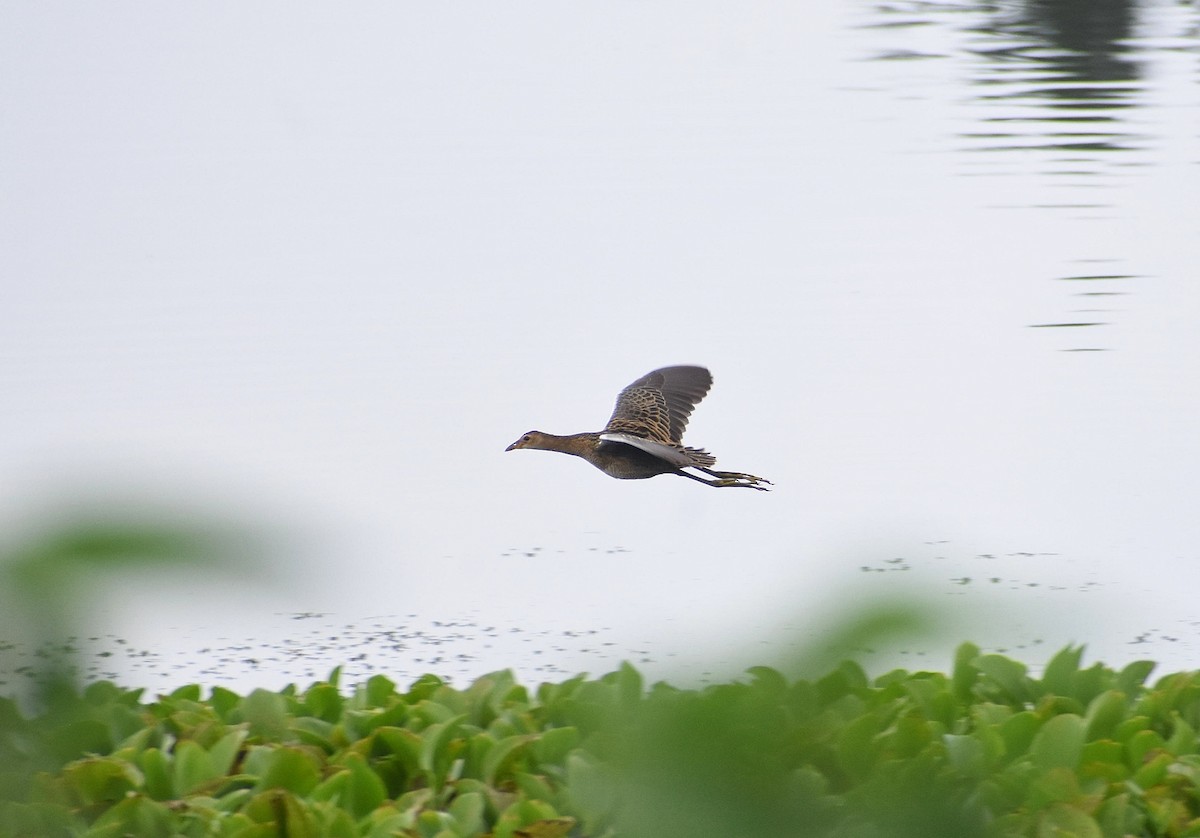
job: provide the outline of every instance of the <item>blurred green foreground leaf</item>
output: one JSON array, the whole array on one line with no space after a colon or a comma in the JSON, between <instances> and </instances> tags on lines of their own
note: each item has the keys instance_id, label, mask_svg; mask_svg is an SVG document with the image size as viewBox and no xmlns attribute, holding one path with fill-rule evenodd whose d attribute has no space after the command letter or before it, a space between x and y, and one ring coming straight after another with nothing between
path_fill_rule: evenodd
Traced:
<instances>
[{"instance_id":1,"label":"blurred green foreground leaf","mask_svg":"<svg viewBox=\"0 0 1200 838\"><path fill-rule=\"evenodd\" d=\"M74 690L81 653L75 639L86 634L83 615L97 606L96 584L134 571L141 575L183 570L228 579L252 577L266 557L262 533L190 516L100 508L91 513L45 523L40 533L0 551L0 639L9 645L18 640L37 652L36 671L29 673L34 689L33 701L54 702L56 692ZM237 569L238 575L213 573Z\"/></svg>"}]
</instances>

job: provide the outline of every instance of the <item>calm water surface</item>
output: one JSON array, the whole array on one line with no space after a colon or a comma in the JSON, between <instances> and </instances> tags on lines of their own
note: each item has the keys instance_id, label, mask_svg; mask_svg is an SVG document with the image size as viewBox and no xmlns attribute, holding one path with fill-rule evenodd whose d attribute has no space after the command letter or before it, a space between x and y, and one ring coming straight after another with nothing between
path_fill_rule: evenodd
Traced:
<instances>
[{"instance_id":1,"label":"calm water surface","mask_svg":"<svg viewBox=\"0 0 1200 838\"><path fill-rule=\"evenodd\" d=\"M5 11L10 71L2 95L16 126L2 143L13 170L3 208L13 267L0 337L0 375L11 400L0 423L1 513L18 530L66 495L207 510L271 523L303 542L263 581L121 579L90 591L89 672L160 690L195 680L244 688L310 680L343 663L348 681L382 671L401 681L431 670L460 680L510 665L531 681L635 661L655 677L711 678L822 646L839 614L881 599L913 596L948 623L944 636L856 650L875 666L941 667L964 638L1037 664L1068 641L1113 665L1148 656L1176 669L1200 663L1199 387L1200 20L1194 3L830 4L801 18L784 4L697 18L688 6L589 11L538 4L461 20L437 8L302 19L281 36L267 20L242 20L230 36L220 9L148 21L162 37L130 44L116 19L57 23L37 7ZM722 467L768 475L778 488L771 494L711 492L681 480L617 482L566 458L502 449L531 426L562 433L598 428L619 388L656 365L706 363L717 383L693 418L687 441L717 452ZM31 653L8 647L7 683L19 683Z\"/></svg>"}]
</instances>

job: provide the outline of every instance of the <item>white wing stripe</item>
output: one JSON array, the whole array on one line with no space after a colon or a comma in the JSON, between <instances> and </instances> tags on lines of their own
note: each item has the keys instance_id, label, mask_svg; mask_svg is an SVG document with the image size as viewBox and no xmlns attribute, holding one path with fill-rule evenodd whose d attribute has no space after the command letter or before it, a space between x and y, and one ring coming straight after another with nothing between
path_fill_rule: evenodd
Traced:
<instances>
[{"instance_id":1,"label":"white wing stripe","mask_svg":"<svg viewBox=\"0 0 1200 838\"><path fill-rule=\"evenodd\" d=\"M647 439L624 433L601 433L598 438L603 442L611 442L625 444L637 448L677 466L690 466L692 462L688 454L675 448Z\"/></svg>"}]
</instances>

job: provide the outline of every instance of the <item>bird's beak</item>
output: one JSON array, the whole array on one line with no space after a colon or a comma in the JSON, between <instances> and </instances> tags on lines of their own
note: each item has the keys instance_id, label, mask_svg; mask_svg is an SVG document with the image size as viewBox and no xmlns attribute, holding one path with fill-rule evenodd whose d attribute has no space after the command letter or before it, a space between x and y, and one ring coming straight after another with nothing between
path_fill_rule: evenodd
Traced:
<instances>
[{"instance_id":1,"label":"bird's beak","mask_svg":"<svg viewBox=\"0 0 1200 838\"><path fill-rule=\"evenodd\" d=\"M519 440L513 443L507 447L506 447L505 451L511 451L517 449L519 446Z\"/></svg>"}]
</instances>

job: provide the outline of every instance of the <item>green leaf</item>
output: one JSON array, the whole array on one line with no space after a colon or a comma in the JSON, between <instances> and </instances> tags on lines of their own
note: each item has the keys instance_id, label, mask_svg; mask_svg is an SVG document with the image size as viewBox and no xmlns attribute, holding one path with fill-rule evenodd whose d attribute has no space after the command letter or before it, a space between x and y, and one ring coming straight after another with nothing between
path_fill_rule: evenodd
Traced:
<instances>
[{"instance_id":1,"label":"green leaf","mask_svg":"<svg viewBox=\"0 0 1200 838\"><path fill-rule=\"evenodd\" d=\"M366 821L363 834L368 838L397 838L397 836L408 836L412 834L410 830L415 824L415 817L406 813L389 812L385 809L375 811Z\"/></svg>"},{"instance_id":2,"label":"green leaf","mask_svg":"<svg viewBox=\"0 0 1200 838\"><path fill-rule=\"evenodd\" d=\"M1068 645L1054 655L1047 664L1041 680L1042 686L1047 692L1062 696L1074 696L1075 679L1084 650L1083 646L1073 647Z\"/></svg>"},{"instance_id":3,"label":"green leaf","mask_svg":"<svg viewBox=\"0 0 1200 838\"><path fill-rule=\"evenodd\" d=\"M494 828L496 838L504 836L536 836L543 826L567 823L567 819L560 819L552 807L542 801L517 801L500 813ZM565 833L554 833L559 836ZM574 821L568 821L572 826Z\"/></svg>"},{"instance_id":4,"label":"green leaf","mask_svg":"<svg viewBox=\"0 0 1200 838\"><path fill-rule=\"evenodd\" d=\"M1111 740L1097 740L1085 744L1081 756L1079 773L1081 777L1098 777L1107 782L1113 783L1122 781L1128 778L1130 771L1125 762L1125 752L1121 744Z\"/></svg>"},{"instance_id":5,"label":"green leaf","mask_svg":"<svg viewBox=\"0 0 1200 838\"><path fill-rule=\"evenodd\" d=\"M508 708L528 703L524 688L518 685L512 670L501 670L478 677L461 695L464 700L456 711L468 713L469 723L482 728L487 727ZM438 692L439 701L444 700L444 692Z\"/></svg>"},{"instance_id":6,"label":"green leaf","mask_svg":"<svg viewBox=\"0 0 1200 838\"><path fill-rule=\"evenodd\" d=\"M65 762L91 754L105 754L111 751L114 743L107 726L95 719L82 719L64 724L49 731L45 740L46 749L60 762Z\"/></svg>"},{"instance_id":7,"label":"green leaf","mask_svg":"<svg viewBox=\"0 0 1200 838\"><path fill-rule=\"evenodd\" d=\"M465 718L465 714L458 713L443 704L430 700L421 700L411 707L411 715L426 726L448 721L457 717L460 721Z\"/></svg>"},{"instance_id":8,"label":"green leaf","mask_svg":"<svg viewBox=\"0 0 1200 838\"><path fill-rule=\"evenodd\" d=\"M335 740L337 736L338 727L318 718L310 716L302 716L292 720L290 730L300 742L313 746L327 753L331 754L338 750Z\"/></svg>"},{"instance_id":9,"label":"green leaf","mask_svg":"<svg viewBox=\"0 0 1200 838\"><path fill-rule=\"evenodd\" d=\"M420 788L403 794L395 800L394 804L397 809L411 816L411 822L415 823L416 817L423 809L432 804L434 797L434 791L429 788Z\"/></svg>"},{"instance_id":10,"label":"green leaf","mask_svg":"<svg viewBox=\"0 0 1200 838\"><path fill-rule=\"evenodd\" d=\"M506 768L518 751L527 746L534 737L530 735L519 735L508 737L495 743L485 756L482 765L482 780L489 785L496 785L501 768Z\"/></svg>"},{"instance_id":11,"label":"green leaf","mask_svg":"<svg viewBox=\"0 0 1200 838\"><path fill-rule=\"evenodd\" d=\"M439 838L451 825L449 817L445 813L429 810L421 812L417 818L417 827L422 838Z\"/></svg>"},{"instance_id":12,"label":"green leaf","mask_svg":"<svg viewBox=\"0 0 1200 838\"><path fill-rule=\"evenodd\" d=\"M974 727L978 728L989 727L998 727L1006 722L1015 715L1013 708L1007 705L988 702L981 702L970 707L969 712Z\"/></svg>"},{"instance_id":13,"label":"green leaf","mask_svg":"<svg viewBox=\"0 0 1200 838\"><path fill-rule=\"evenodd\" d=\"M349 770L342 770L327 777L319 783L310 794L309 798L315 801L337 801L341 799L351 775Z\"/></svg>"},{"instance_id":14,"label":"green leaf","mask_svg":"<svg viewBox=\"0 0 1200 838\"><path fill-rule=\"evenodd\" d=\"M185 795L193 793L213 781L219 774L214 768L209 753L195 741L186 740L177 744L173 756L173 785L178 795Z\"/></svg>"},{"instance_id":15,"label":"green leaf","mask_svg":"<svg viewBox=\"0 0 1200 838\"><path fill-rule=\"evenodd\" d=\"M973 643L963 643L956 649L951 680L955 696L960 701L966 702L970 700L973 694L973 688L980 674L980 670L972 663L980 657L980 648Z\"/></svg>"},{"instance_id":16,"label":"green leaf","mask_svg":"<svg viewBox=\"0 0 1200 838\"><path fill-rule=\"evenodd\" d=\"M643 695L644 685L642 676L632 665L623 661L617 671L612 674L617 687L621 706L627 709L636 705Z\"/></svg>"},{"instance_id":17,"label":"green leaf","mask_svg":"<svg viewBox=\"0 0 1200 838\"><path fill-rule=\"evenodd\" d=\"M251 734L268 741L276 741L282 738L287 729L287 702L283 696L263 689L256 689L243 699L240 707L242 718L249 723Z\"/></svg>"},{"instance_id":18,"label":"green leaf","mask_svg":"<svg viewBox=\"0 0 1200 838\"><path fill-rule=\"evenodd\" d=\"M994 684L1002 690L1011 701L1018 703L1025 703L1033 700L1026 665L1000 655L990 654L977 657L972 664Z\"/></svg>"},{"instance_id":19,"label":"green leaf","mask_svg":"<svg viewBox=\"0 0 1200 838\"><path fill-rule=\"evenodd\" d=\"M1086 731L1086 727L1082 718L1073 714L1063 714L1049 719L1043 724L1034 737L1030 746L1030 756L1034 763L1044 769L1059 767L1075 769L1079 763Z\"/></svg>"},{"instance_id":20,"label":"green leaf","mask_svg":"<svg viewBox=\"0 0 1200 838\"><path fill-rule=\"evenodd\" d=\"M1038 819L1037 838L1104 838L1102 831L1094 819L1085 812L1071 806L1059 803L1051 806L1041 813Z\"/></svg>"},{"instance_id":21,"label":"green leaf","mask_svg":"<svg viewBox=\"0 0 1200 838\"><path fill-rule=\"evenodd\" d=\"M578 729L573 726L551 728L542 732L532 744L531 750L538 763L542 765L562 765L568 753L580 744L580 735Z\"/></svg>"},{"instance_id":22,"label":"green leaf","mask_svg":"<svg viewBox=\"0 0 1200 838\"><path fill-rule=\"evenodd\" d=\"M890 731L885 744L897 755L903 758L910 758L921 752L934 738L933 726L927 721L915 713L910 713L898 718Z\"/></svg>"},{"instance_id":23,"label":"green leaf","mask_svg":"<svg viewBox=\"0 0 1200 838\"><path fill-rule=\"evenodd\" d=\"M584 815L585 831L589 833L596 832L598 826L614 809L617 797L616 780L608 767L597 763L590 755L578 751L570 754L566 761L566 793L573 805L573 812Z\"/></svg>"},{"instance_id":24,"label":"green leaf","mask_svg":"<svg viewBox=\"0 0 1200 838\"><path fill-rule=\"evenodd\" d=\"M349 769L350 776L343 790L342 804L352 812L356 819L361 818L381 805L387 797L387 790L379 775L375 773L360 755L352 753L347 755L343 764Z\"/></svg>"},{"instance_id":25,"label":"green leaf","mask_svg":"<svg viewBox=\"0 0 1200 838\"><path fill-rule=\"evenodd\" d=\"M144 779L144 789L147 795L157 800L167 800L175 797L175 787L172 778L172 769L171 762L167 755L156 748L149 748L138 755L137 761L143 773Z\"/></svg>"},{"instance_id":26,"label":"green leaf","mask_svg":"<svg viewBox=\"0 0 1200 838\"><path fill-rule=\"evenodd\" d=\"M454 820L456 833L463 838L469 838L482 832L485 828L484 815L486 808L484 796L476 792L471 792L457 796L448 808L448 813Z\"/></svg>"},{"instance_id":27,"label":"green leaf","mask_svg":"<svg viewBox=\"0 0 1200 838\"><path fill-rule=\"evenodd\" d=\"M340 719L345 701L336 687L331 684L316 684L306 692L302 704L309 714L329 723L335 723Z\"/></svg>"},{"instance_id":28,"label":"green leaf","mask_svg":"<svg viewBox=\"0 0 1200 838\"><path fill-rule=\"evenodd\" d=\"M224 775L230 772L241 748L247 737L247 731L239 729L229 731L208 749L210 759L214 772L218 775Z\"/></svg>"},{"instance_id":29,"label":"green leaf","mask_svg":"<svg viewBox=\"0 0 1200 838\"><path fill-rule=\"evenodd\" d=\"M854 779L863 780L871 773L879 756L880 746L876 738L879 732L879 722L873 715L864 715L848 723L842 730L837 740L837 753L840 766Z\"/></svg>"},{"instance_id":30,"label":"green leaf","mask_svg":"<svg viewBox=\"0 0 1200 838\"><path fill-rule=\"evenodd\" d=\"M53 536L12 558L8 570L13 580L23 585L34 580L40 582L48 574L76 575L79 567L95 568L169 564L187 562L197 563L214 560L218 556L212 534L201 530L143 524L127 524L100 520L92 522L78 522L61 527Z\"/></svg>"},{"instance_id":31,"label":"green leaf","mask_svg":"<svg viewBox=\"0 0 1200 838\"><path fill-rule=\"evenodd\" d=\"M321 838L321 830L317 819L304 801L282 789L275 788L264 791L252 798L242 810L256 823L271 826L273 831L265 834L273 836L285 835L289 838Z\"/></svg>"},{"instance_id":32,"label":"green leaf","mask_svg":"<svg viewBox=\"0 0 1200 838\"><path fill-rule=\"evenodd\" d=\"M1142 789L1150 789L1163 782L1174 760L1171 754L1162 751L1151 758L1135 771L1133 778L1135 784Z\"/></svg>"},{"instance_id":33,"label":"green leaf","mask_svg":"<svg viewBox=\"0 0 1200 838\"><path fill-rule=\"evenodd\" d=\"M568 838L577 821L570 817L553 817L540 819L526 824L514 833L519 838Z\"/></svg>"},{"instance_id":34,"label":"green leaf","mask_svg":"<svg viewBox=\"0 0 1200 838\"><path fill-rule=\"evenodd\" d=\"M163 835L171 835L174 831L171 826L172 817L170 811L161 803L142 796L130 796L121 800L97 819L88 835L101 835L108 834L116 836L133 835L140 836Z\"/></svg>"},{"instance_id":35,"label":"green leaf","mask_svg":"<svg viewBox=\"0 0 1200 838\"><path fill-rule=\"evenodd\" d=\"M1125 744L1129 757L1129 765L1136 770L1147 760L1151 752L1165 749L1165 742L1159 734L1152 730L1140 730L1129 737Z\"/></svg>"},{"instance_id":36,"label":"green leaf","mask_svg":"<svg viewBox=\"0 0 1200 838\"><path fill-rule=\"evenodd\" d=\"M1055 767L1034 775L1024 805L1031 810L1039 810L1060 802L1072 802L1078 800L1081 795L1080 785L1076 775L1070 768Z\"/></svg>"},{"instance_id":37,"label":"green leaf","mask_svg":"<svg viewBox=\"0 0 1200 838\"><path fill-rule=\"evenodd\" d=\"M248 773L258 773L258 781L256 785L257 790L284 789L302 797L307 795L318 784L320 775L316 761L307 751L290 747L254 748L247 756L244 766Z\"/></svg>"},{"instance_id":38,"label":"green leaf","mask_svg":"<svg viewBox=\"0 0 1200 838\"><path fill-rule=\"evenodd\" d=\"M440 678L431 674L426 674L419 677L413 684L405 695L407 702L411 705L427 699L446 683Z\"/></svg>"},{"instance_id":39,"label":"green leaf","mask_svg":"<svg viewBox=\"0 0 1200 838\"><path fill-rule=\"evenodd\" d=\"M1157 666L1154 661L1136 661L1125 666L1117 676L1117 687L1130 695L1136 693Z\"/></svg>"},{"instance_id":40,"label":"green leaf","mask_svg":"<svg viewBox=\"0 0 1200 838\"><path fill-rule=\"evenodd\" d=\"M330 806L313 806L312 810L318 821L318 827L323 838L360 838L361 833L355 820L347 810Z\"/></svg>"},{"instance_id":41,"label":"green leaf","mask_svg":"<svg viewBox=\"0 0 1200 838\"><path fill-rule=\"evenodd\" d=\"M1000 727L1000 733L1005 743L1005 751L1010 758L1025 754L1029 748L1031 742L1042 724L1041 718L1028 710L1015 714L1005 721Z\"/></svg>"},{"instance_id":42,"label":"green leaf","mask_svg":"<svg viewBox=\"0 0 1200 838\"><path fill-rule=\"evenodd\" d=\"M952 735L948 734L942 737L950 763L955 769L964 775L979 778L984 776L987 765L984 743L974 735Z\"/></svg>"},{"instance_id":43,"label":"green leaf","mask_svg":"<svg viewBox=\"0 0 1200 838\"><path fill-rule=\"evenodd\" d=\"M368 706L374 708L383 708L389 706L395 693L395 683L385 676L378 674L368 679L366 683L365 695Z\"/></svg>"},{"instance_id":44,"label":"green leaf","mask_svg":"<svg viewBox=\"0 0 1200 838\"><path fill-rule=\"evenodd\" d=\"M1176 712L1172 717L1174 727L1170 738L1165 744L1166 749L1172 754L1179 756L1197 753L1197 736L1195 730Z\"/></svg>"},{"instance_id":45,"label":"green leaf","mask_svg":"<svg viewBox=\"0 0 1200 838\"><path fill-rule=\"evenodd\" d=\"M139 727L119 742L114 749L113 754L132 759L134 755L142 752L148 748L157 746L163 738L161 732L154 727ZM144 725L146 720L135 717L135 725Z\"/></svg>"},{"instance_id":46,"label":"green leaf","mask_svg":"<svg viewBox=\"0 0 1200 838\"><path fill-rule=\"evenodd\" d=\"M1170 798L1155 800L1150 800L1147 807L1153 827L1153 835L1170 835L1177 834L1183 824L1187 822L1188 814L1188 808L1182 801ZM1194 829L1189 829L1188 833L1195 835Z\"/></svg>"},{"instance_id":47,"label":"green leaf","mask_svg":"<svg viewBox=\"0 0 1200 838\"><path fill-rule=\"evenodd\" d=\"M830 704L846 696L858 694L869 687L869 681L864 670L856 662L846 660L839 663L833 671L818 680L815 685L817 693L822 703Z\"/></svg>"},{"instance_id":48,"label":"green leaf","mask_svg":"<svg viewBox=\"0 0 1200 838\"><path fill-rule=\"evenodd\" d=\"M555 803L557 799L557 794L547 781L538 775L521 772L514 776L517 787L526 798Z\"/></svg>"},{"instance_id":49,"label":"green leaf","mask_svg":"<svg viewBox=\"0 0 1200 838\"><path fill-rule=\"evenodd\" d=\"M906 677L901 686L917 705L925 718L940 723L948 728L953 726L958 710L954 696L947 688L946 680L940 676L936 678L926 677L917 678Z\"/></svg>"},{"instance_id":50,"label":"green leaf","mask_svg":"<svg viewBox=\"0 0 1200 838\"><path fill-rule=\"evenodd\" d=\"M465 713L428 727L421 735L422 742L419 765L426 774L431 786L440 788L453 757L449 752L449 745L458 734L461 721L465 718Z\"/></svg>"},{"instance_id":51,"label":"green leaf","mask_svg":"<svg viewBox=\"0 0 1200 838\"><path fill-rule=\"evenodd\" d=\"M1145 819L1139 808L1130 805L1130 794L1121 793L1107 799L1099 807L1094 816L1105 837L1114 836L1139 835L1144 833Z\"/></svg>"},{"instance_id":52,"label":"green leaf","mask_svg":"<svg viewBox=\"0 0 1200 838\"><path fill-rule=\"evenodd\" d=\"M135 790L142 784L143 776L135 766L125 761L107 757L94 757L77 761L64 768L63 775L68 787L84 805L91 805L118 800L128 792Z\"/></svg>"},{"instance_id":53,"label":"green leaf","mask_svg":"<svg viewBox=\"0 0 1200 838\"><path fill-rule=\"evenodd\" d=\"M1125 717L1129 710L1129 702L1125 693L1115 690L1109 690L1098 695L1089 703L1085 716L1086 728L1086 740L1092 740L1102 738L1109 738L1116 727Z\"/></svg>"},{"instance_id":54,"label":"green leaf","mask_svg":"<svg viewBox=\"0 0 1200 838\"><path fill-rule=\"evenodd\" d=\"M397 759L401 766L408 775L413 775L421 770L421 756L424 744L421 736L413 731L406 728L388 727L380 727L374 732L374 736L381 740Z\"/></svg>"},{"instance_id":55,"label":"green leaf","mask_svg":"<svg viewBox=\"0 0 1200 838\"><path fill-rule=\"evenodd\" d=\"M745 670L753 676L752 685L756 688L777 696L784 694L788 688L787 679L776 669L765 666L754 666Z\"/></svg>"},{"instance_id":56,"label":"green leaf","mask_svg":"<svg viewBox=\"0 0 1200 838\"><path fill-rule=\"evenodd\" d=\"M200 701L202 693L202 687L198 684L190 684L179 687L169 694L169 698L182 700L194 704Z\"/></svg>"},{"instance_id":57,"label":"green leaf","mask_svg":"<svg viewBox=\"0 0 1200 838\"><path fill-rule=\"evenodd\" d=\"M224 793L216 800L216 807L219 811L227 813L235 813L242 809L246 802L253 797L253 792L251 788L237 788L232 791Z\"/></svg>"},{"instance_id":58,"label":"green leaf","mask_svg":"<svg viewBox=\"0 0 1200 838\"><path fill-rule=\"evenodd\" d=\"M0 835L9 836L62 836L83 834L87 827L83 820L69 811L66 807L47 804L20 804L0 798Z\"/></svg>"},{"instance_id":59,"label":"green leaf","mask_svg":"<svg viewBox=\"0 0 1200 838\"><path fill-rule=\"evenodd\" d=\"M230 714L240 703L243 699L236 693L223 687L216 686L211 689L210 703L214 711L223 721L227 721Z\"/></svg>"}]
</instances>

